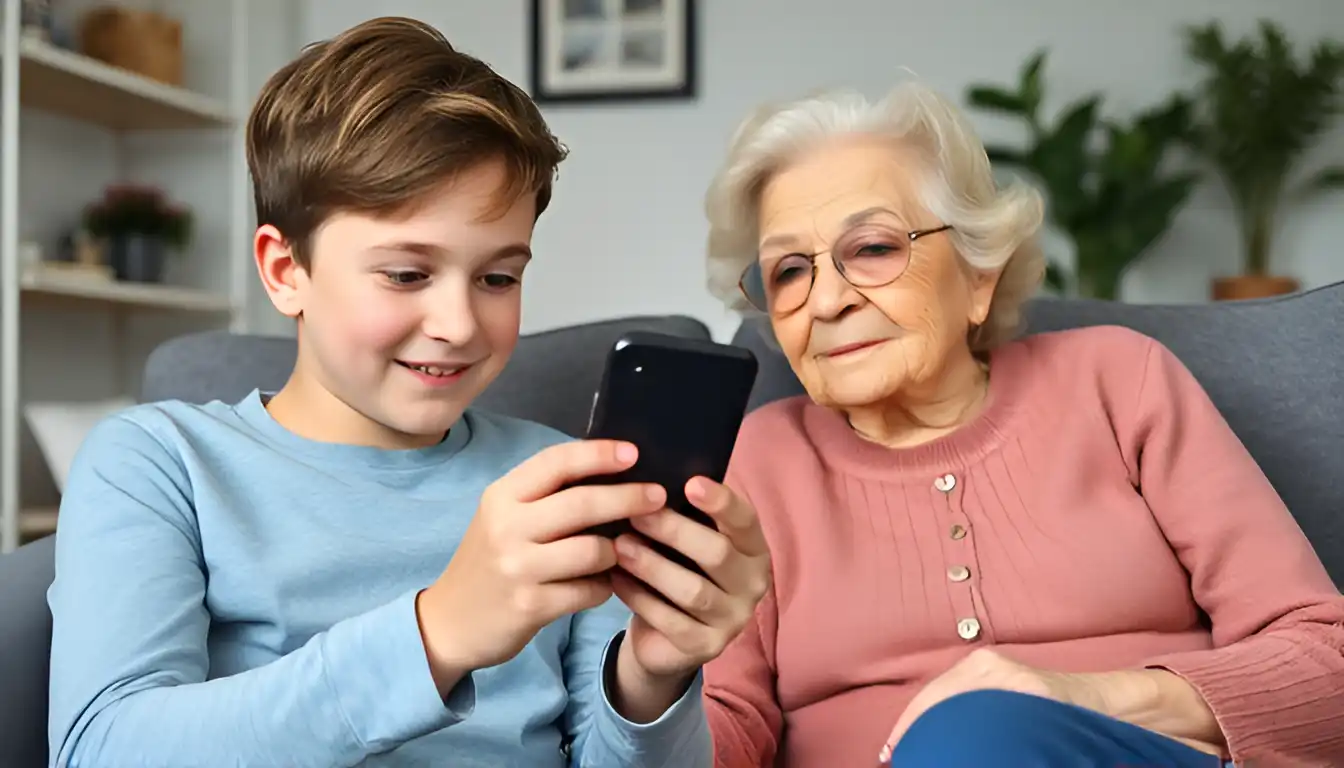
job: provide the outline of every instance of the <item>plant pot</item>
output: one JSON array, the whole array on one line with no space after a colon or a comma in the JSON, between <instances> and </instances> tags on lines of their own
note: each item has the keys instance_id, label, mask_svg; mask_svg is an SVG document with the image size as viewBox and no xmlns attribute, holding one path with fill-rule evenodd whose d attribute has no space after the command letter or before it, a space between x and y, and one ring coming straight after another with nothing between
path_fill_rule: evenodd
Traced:
<instances>
[{"instance_id":1,"label":"plant pot","mask_svg":"<svg viewBox=\"0 0 1344 768\"><path fill-rule=\"evenodd\" d=\"M109 263L113 270L116 279L121 281L147 283L159 283L162 279L167 250L163 241L155 237L139 235L113 237L109 243Z\"/></svg>"},{"instance_id":2,"label":"plant pot","mask_svg":"<svg viewBox=\"0 0 1344 768\"><path fill-rule=\"evenodd\" d=\"M1212 285L1212 296L1215 301L1228 301L1267 298L1292 293L1298 290L1300 286L1298 279L1289 277L1265 275L1240 275L1240 276L1216 278Z\"/></svg>"}]
</instances>

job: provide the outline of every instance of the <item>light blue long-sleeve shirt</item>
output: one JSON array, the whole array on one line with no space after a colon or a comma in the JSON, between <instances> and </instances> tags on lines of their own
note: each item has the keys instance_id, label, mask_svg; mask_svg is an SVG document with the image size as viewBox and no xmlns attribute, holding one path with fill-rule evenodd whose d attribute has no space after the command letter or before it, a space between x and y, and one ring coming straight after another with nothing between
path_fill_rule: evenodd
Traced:
<instances>
[{"instance_id":1,"label":"light blue long-sleeve shirt","mask_svg":"<svg viewBox=\"0 0 1344 768\"><path fill-rule=\"evenodd\" d=\"M470 410L441 443L428 449L397 451L310 441L290 433L271 418L259 393L235 405L166 403L138 406L106 419L87 438L74 464L60 508L55 580L48 595L54 619L49 734L52 765L97 767L282 766L288 768L354 766L707 766L712 762L699 681L661 719L649 724L632 724L612 709L603 683L629 615L618 600L547 625L518 656L499 666L475 671L442 700L431 679L414 608L415 593L437 579L457 547L487 485L543 447L569 438L539 425Z\"/></svg>"}]
</instances>

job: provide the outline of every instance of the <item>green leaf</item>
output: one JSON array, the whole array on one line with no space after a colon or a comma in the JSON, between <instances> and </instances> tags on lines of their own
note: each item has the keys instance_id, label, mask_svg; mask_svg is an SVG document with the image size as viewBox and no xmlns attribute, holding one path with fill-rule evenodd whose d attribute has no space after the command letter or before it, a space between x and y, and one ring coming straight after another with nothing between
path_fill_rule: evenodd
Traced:
<instances>
[{"instance_id":1,"label":"green leaf","mask_svg":"<svg viewBox=\"0 0 1344 768\"><path fill-rule=\"evenodd\" d=\"M976 86L970 88L967 93L967 100L970 105L978 108L1004 112L1017 115L1022 115L1026 114L1024 102L1019 95L994 86Z\"/></svg>"},{"instance_id":2,"label":"green leaf","mask_svg":"<svg viewBox=\"0 0 1344 768\"><path fill-rule=\"evenodd\" d=\"M1059 294L1063 294L1067 289L1067 278L1063 269L1057 262L1051 261L1046 266L1044 278L1044 285L1047 289Z\"/></svg>"},{"instance_id":3,"label":"green leaf","mask_svg":"<svg viewBox=\"0 0 1344 768\"><path fill-rule=\"evenodd\" d=\"M1025 165L1026 159L1022 152L1004 147L1000 146L991 145L986 147L986 153L988 158L992 164L1020 166Z\"/></svg>"},{"instance_id":4,"label":"green leaf","mask_svg":"<svg viewBox=\"0 0 1344 768\"><path fill-rule=\"evenodd\" d=\"M1066 229L1076 229L1087 203L1089 164L1089 145L1096 122L1096 114L1101 98L1095 96L1076 103L1068 109L1056 128L1046 132L1030 154L1030 165L1047 189L1051 203L1051 216Z\"/></svg>"},{"instance_id":5,"label":"green leaf","mask_svg":"<svg viewBox=\"0 0 1344 768\"><path fill-rule=\"evenodd\" d=\"M1186 201L1198 180L1197 174L1187 173L1177 175L1153 184L1146 190L1146 194L1127 211L1127 217L1130 223L1120 244L1128 257L1127 263L1136 259L1153 244L1170 226L1176 214Z\"/></svg>"},{"instance_id":6,"label":"green leaf","mask_svg":"<svg viewBox=\"0 0 1344 768\"><path fill-rule=\"evenodd\" d=\"M1344 165L1323 169L1311 177L1300 187L1300 194L1306 196L1322 192L1338 190L1344 190Z\"/></svg>"},{"instance_id":7,"label":"green leaf","mask_svg":"<svg viewBox=\"0 0 1344 768\"><path fill-rule=\"evenodd\" d=\"M1047 56L1047 52L1043 49L1039 49L1027 60L1021 71L1019 87L1019 95L1026 115L1034 121L1043 99L1042 73Z\"/></svg>"}]
</instances>

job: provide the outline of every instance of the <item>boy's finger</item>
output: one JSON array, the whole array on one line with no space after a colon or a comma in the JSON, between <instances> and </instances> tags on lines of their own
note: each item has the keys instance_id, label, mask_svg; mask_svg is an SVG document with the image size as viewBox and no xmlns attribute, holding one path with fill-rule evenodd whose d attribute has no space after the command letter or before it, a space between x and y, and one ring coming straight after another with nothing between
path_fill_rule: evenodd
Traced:
<instances>
[{"instance_id":1,"label":"boy's finger","mask_svg":"<svg viewBox=\"0 0 1344 768\"><path fill-rule=\"evenodd\" d=\"M581 480L597 475L612 474L625 470L634 464L638 457L638 450L631 443L609 440L583 440L557 444L542 450L510 471L503 480L512 499L523 502L537 501Z\"/></svg>"},{"instance_id":2,"label":"boy's finger","mask_svg":"<svg viewBox=\"0 0 1344 768\"><path fill-rule=\"evenodd\" d=\"M587 535L567 537L532 548L528 576L538 582L561 582L605 573L618 563L613 541L600 536Z\"/></svg>"},{"instance_id":3,"label":"boy's finger","mask_svg":"<svg viewBox=\"0 0 1344 768\"><path fill-rule=\"evenodd\" d=\"M539 504L536 513L528 516L525 522L531 532L526 538L538 542L553 541L576 534L598 525L626 519L661 509L666 502L666 493L659 485L645 483L627 483L614 485L592 485L571 487L554 494Z\"/></svg>"}]
</instances>

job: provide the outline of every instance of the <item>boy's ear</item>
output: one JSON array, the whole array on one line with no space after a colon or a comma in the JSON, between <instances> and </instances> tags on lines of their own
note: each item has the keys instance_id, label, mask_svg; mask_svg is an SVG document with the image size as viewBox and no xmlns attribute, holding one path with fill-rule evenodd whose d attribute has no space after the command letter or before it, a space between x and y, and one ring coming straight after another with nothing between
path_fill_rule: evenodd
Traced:
<instances>
[{"instance_id":1,"label":"boy's ear","mask_svg":"<svg viewBox=\"0 0 1344 768\"><path fill-rule=\"evenodd\" d=\"M262 283L276 309L288 317L296 318L303 312L302 300L307 280L306 270L294 259L291 247L277 228L269 224L258 227L254 237L254 257Z\"/></svg>"}]
</instances>

